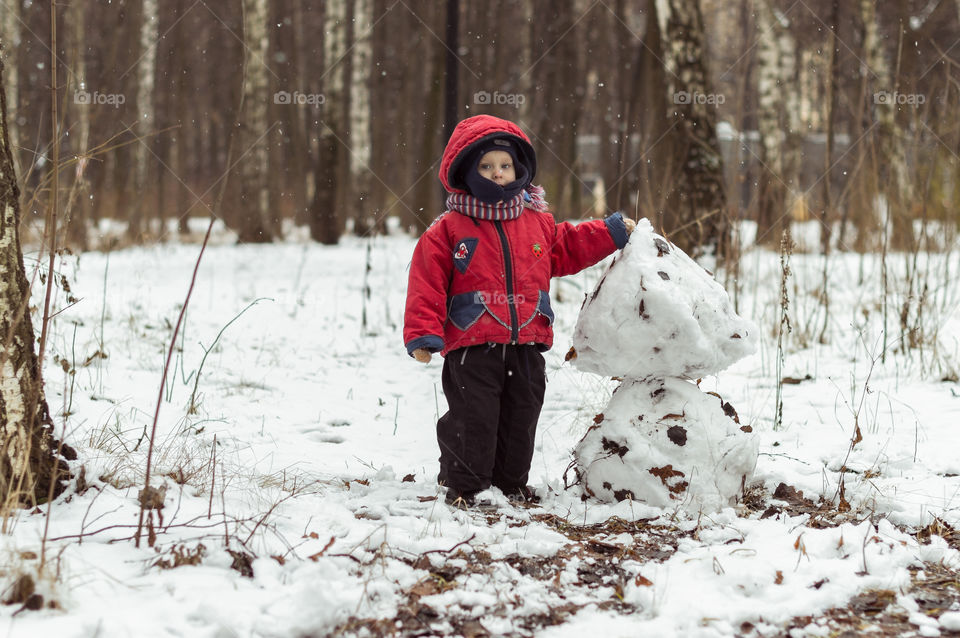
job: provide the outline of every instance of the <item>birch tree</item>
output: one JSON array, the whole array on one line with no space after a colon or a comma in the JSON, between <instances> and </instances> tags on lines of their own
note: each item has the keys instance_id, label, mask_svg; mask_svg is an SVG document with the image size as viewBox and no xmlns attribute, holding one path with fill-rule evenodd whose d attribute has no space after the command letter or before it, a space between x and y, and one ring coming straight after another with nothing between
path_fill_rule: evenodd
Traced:
<instances>
[{"instance_id":1,"label":"birch tree","mask_svg":"<svg viewBox=\"0 0 960 638\"><path fill-rule=\"evenodd\" d=\"M797 117L799 106L795 78L796 45L783 16L779 15L769 0L756 0L755 9L758 21L757 72L757 125L761 140L761 156L757 237L759 242L779 244L783 229L789 224L793 193L797 187L797 174L799 167L799 131Z\"/></svg>"},{"instance_id":2,"label":"birch tree","mask_svg":"<svg viewBox=\"0 0 960 638\"><path fill-rule=\"evenodd\" d=\"M128 235L135 239L142 235L144 222L146 202L151 201L142 195L149 189L148 175L151 156L150 147L155 126L154 94L157 38L158 34L157 0L142 0L139 39L140 57L136 69L137 88L135 113L137 118L135 132L140 138L134 149L134 191L138 196L132 207L128 230Z\"/></svg>"},{"instance_id":3,"label":"birch tree","mask_svg":"<svg viewBox=\"0 0 960 638\"><path fill-rule=\"evenodd\" d=\"M863 49L868 71L874 80L872 93L868 91L867 98L873 106L876 126L875 146L878 160L874 166L879 177L880 191L886 199L887 211L892 228L890 239L893 246L899 248L910 247L913 242L913 232L909 207L913 200L912 185L907 169L906 146L903 142L904 136L897 120L897 93L899 86L890 69L879 33L876 0L861 0L859 9L864 31ZM899 29L904 29L901 23Z\"/></svg>"},{"instance_id":4,"label":"birch tree","mask_svg":"<svg viewBox=\"0 0 960 638\"><path fill-rule=\"evenodd\" d=\"M267 32L268 10L267 0L243 0L244 52L243 88L237 142L232 160L239 162L239 209L237 213L236 228L239 242L257 243L274 241L275 236L275 225L269 210L267 129L268 92L267 59L269 48L269 40Z\"/></svg>"},{"instance_id":5,"label":"birch tree","mask_svg":"<svg viewBox=\"0 0 960 638\"><path fill-rule=\"evenodd\" d=\"M354 0L353 23L353 37L350 91L350 166L352 191L354 196L351 205L354 209L355 229L356 234L366 234L377 224L376 211L372 208L371 195L373 176L370 170L372 147L372 105L370 91L372 68L372 39L373 5L372 0Z\"/></svg>"},{"instance_id":6,"label":"birch tree","mask_svg":"<svg viewBox=\"0 0 960 638\"><path fill-rule=\"evenodd\" d=\"M87 156L91 131L90 104L72 99L71 113L75 118L75 136L71 140L77 164L67 206L66 237L68 244L75 249L85 250L88 246L87 224L90 216L89 184L86 173L88 162ZM73 76L75 77L73 89L77 91L88 91L87 79L87 68L84 45L87 37L84 7L79 2L70 6L68 10L68 22L73 26L70 41Z\"/></svg>"},{"instance_id":7,"label":"birch tree","mask_svg":"<svg viewBox=\"0 0 960 638\"><path fill-rule=\"evenodd\" d=\"M52 423L44 394L32 323L28 308L30 291L25 272L19 233L20 210L18 186L9 142L5 92L0 81L0 216L0 470L0 496L3 500L2 511L18 504L34 505L45 500L52 491L55 497L62 489L61 480L68 476L66 465L57 456L57 446L52 435ZM0 75L4 67L0 61Z\"/></svg>"},{"instance_id":8,"label":"birch tree","mask_svg":"<svg viewBox=\"0 0 960 638\"><path fill-rule=\"evenodd\" d=\"M672 240L684 249L695 254L715 250L720 257L725 244L727 235L726 198L724 189L722 161L716 134L716 97L708 84L704 58L704 24L698 0L656 0L656 13L661 36L668 89L668 118L672 121L678 146L680 167L674 195L676 200L675 219L668 220L667 230Z\"/></svg>"},{"instance_id":9,"label":"birch tree","mask_svg":"<svg viewBox=\"0 0 960 638\"><path fill-rule=\"evenodd\" d=\"M3 80L7 88L7 94L9 98L10 120L16 124L17 119L19 86L18 51L20 44L21 0L15 0L3 4L0 9L0 54L6 71ZM19 138L18 127L16 125L8 132L11 146L15 169L19 171Z\"/></svg>"}]
</instances>

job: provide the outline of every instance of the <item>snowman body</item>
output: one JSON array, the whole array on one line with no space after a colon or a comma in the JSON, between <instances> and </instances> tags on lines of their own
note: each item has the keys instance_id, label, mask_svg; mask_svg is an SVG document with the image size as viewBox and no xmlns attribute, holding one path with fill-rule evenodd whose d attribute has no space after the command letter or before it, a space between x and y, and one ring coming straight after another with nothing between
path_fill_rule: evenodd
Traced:
<instances>
[{"instance_id":1,"label":"snowman body","mask_svg":"<svg viewBox=\"0 0 960 638\"><path fill-rule=\"evenodd\" d=\"M621 378L623 382L575 449L575 468L585 494L605 501L634 500L658 507L675 507L693 512L716 511L737 501L752 474L758 455L758 443L750 427L739 423L735 410L716 394L702 392L693 380L718 372L756 349L756 326L736 314L724 289L699 265L653 230L648 220L640 220L628 244L584 302L574 334L574 363L579 369Z\"/></svg>"}]
</instances>

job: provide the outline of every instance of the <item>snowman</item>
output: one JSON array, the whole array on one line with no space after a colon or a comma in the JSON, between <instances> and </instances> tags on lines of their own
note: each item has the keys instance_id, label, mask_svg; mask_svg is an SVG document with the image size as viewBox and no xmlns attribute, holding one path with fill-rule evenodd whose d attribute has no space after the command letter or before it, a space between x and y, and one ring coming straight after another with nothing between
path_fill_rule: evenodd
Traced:
<instances>
[{"instance_id":1,"label":"snowman","mask_svg":"<svg viewBox=\"0 0 960 638\"><path fill-rule=\"evenodd\" d=\"M754 470L758 455L758 442L750 427L740 423L735 409L718 395L701 391L695 380L715 374L756 350L757 327L736 314L725 289L685 253L654 232L649 220L640 220L627 245L583 303L568 356L578 369L620 378L622 382L575 449L573 468L586 495L605 501L633 500L659 507L679 508L692 513L716 511L737 501Z\"/></svg>"}]
</instances>

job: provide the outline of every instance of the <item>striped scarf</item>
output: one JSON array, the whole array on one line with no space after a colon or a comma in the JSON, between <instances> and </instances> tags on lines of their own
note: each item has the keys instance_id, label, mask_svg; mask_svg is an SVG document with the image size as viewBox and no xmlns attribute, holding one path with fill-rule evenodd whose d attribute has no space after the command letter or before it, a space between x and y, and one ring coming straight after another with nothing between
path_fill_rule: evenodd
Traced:
<instances>
[{"instance_id":1,"label":"striped scarf","mask_svg":"<svg viewBox=\"0 0 960 638\"><path fill-rule=\"evenodd\" d=\"M484 203L472 195L461 193L453 193L448 196L446 203L448 212L453 211L458 212L472 218L489 221L506 221L517 219L526 207L541 212L548 212L549 208L545 198L545 192L543 187L531 185L526 189L510 200L497 202L493 204Z\"/></svg>"}]
</instances>

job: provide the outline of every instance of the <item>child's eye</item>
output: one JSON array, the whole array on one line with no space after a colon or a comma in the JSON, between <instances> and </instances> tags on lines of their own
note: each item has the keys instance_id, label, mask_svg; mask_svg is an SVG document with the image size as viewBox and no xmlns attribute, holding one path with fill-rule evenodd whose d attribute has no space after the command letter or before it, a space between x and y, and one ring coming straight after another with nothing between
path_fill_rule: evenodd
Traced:
<instances>
[{"instance_id":1,"label":"child's eye","mask_svg":"<svg viewBox=\"0 0 960 638\"><path fill-rule=\"evenodd\" d=\"M483 170L488 170L492 168L490 164L481 164L479 168Z\"/></svg>"}]
</instances>

